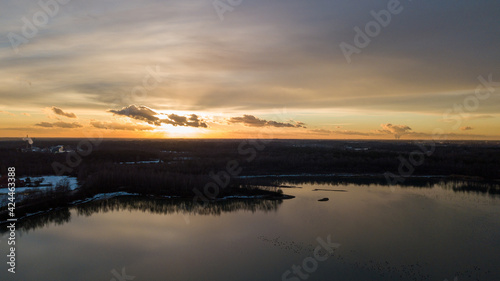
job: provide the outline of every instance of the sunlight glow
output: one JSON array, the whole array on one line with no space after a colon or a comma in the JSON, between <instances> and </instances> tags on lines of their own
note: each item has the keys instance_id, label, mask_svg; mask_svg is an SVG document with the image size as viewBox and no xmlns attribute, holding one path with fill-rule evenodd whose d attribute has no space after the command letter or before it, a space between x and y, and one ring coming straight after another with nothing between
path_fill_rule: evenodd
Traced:
<instances>
[{"instance_id":1,"label":"sunlight glow","mask_svg":"<svg viewBox=\"0 0 500 281\"><path fill-rule=\"evenodd\" d=\"M201 134L203 130L203 128L188 127L180 126L175 126L168 124L162 124L157 130L165 133L165 137L182 138L195 138L200 137Z\"/></svg>"}]
</instances>

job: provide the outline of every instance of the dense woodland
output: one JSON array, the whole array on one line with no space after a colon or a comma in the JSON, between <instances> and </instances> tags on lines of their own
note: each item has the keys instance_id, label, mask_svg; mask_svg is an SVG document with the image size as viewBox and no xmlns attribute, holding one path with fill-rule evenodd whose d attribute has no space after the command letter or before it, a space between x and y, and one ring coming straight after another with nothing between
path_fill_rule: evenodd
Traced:
<instances>
[{"instance_id":1,"label":"dense woodland","mask_svg":"<svg viewBox=\"0 0 500 281\"><path fill-rule=\"evenodd\" d=\"M23 141L0 141L0 166L3 175L7 166L15 166L19 174L34 176L56 174L51 163L58 162L72 169L64 174L76 176L82 181L86 181L89 176L110 173L141 177L146 173L168 174L172 176L190 175L193 181L202 181L212 170L216 173L226 169L227 161L237 161L241 171L238 175L317 174L347 173L352 174L382 174L386 172L397 174L403 158L409 161L411 153L422 152L422 146L429 155L425 154L421 165L414 165L413 175L457 175L490 179L500 179L500 142L461 142L425 143L410 141L341 141L275 140L271 141L257 140L177 140L106 140L91 146L90 152L85 146L85 153L78 152L82 162L72 168L69 164L68 153L52 154L46 153L20 152L20 148L26 147ZM83 140L35 140L35 146L46 147L62 144L75 150ZM128 165L119 163L159 160L161 163Z\"/></svg>"},{"instance_id":2,"label":"dense woodland","mask_svg":"<svg viewBox=\"0 0 500 281\"><path fill-rule=\"evenodd\" d=\"M322 182L333 184L351 183L388 184L387 178L383 174L389 173L398 178L397 184L427 187L440 181L468 182L468 184L457 184L453 190L498 193L500 169L500 142L444 142L440 143L407 141L332 141L310 140L105 140L97 142L75 139L36 139L34 145L41 148L62 145L72 153L55 153L25 152L26 143L18 140L0 141L0 172L5 175L8 167L15 167L17 176L69 175L77 177L82 187L75 192L68 192L64 185L48 191L31 193L25 200L25 212L54 208L101 193L124 191L148 195L171 195L187 198L198 198L193 190L198 190L206 200L232 195L256 195L281 196L280 185L285 183ZM203 188L209 183L218 186L217 190ZM295 175L290 179L282 175ZM435 176L430 178L421 176Z\"/></svg>"}]
</instances>

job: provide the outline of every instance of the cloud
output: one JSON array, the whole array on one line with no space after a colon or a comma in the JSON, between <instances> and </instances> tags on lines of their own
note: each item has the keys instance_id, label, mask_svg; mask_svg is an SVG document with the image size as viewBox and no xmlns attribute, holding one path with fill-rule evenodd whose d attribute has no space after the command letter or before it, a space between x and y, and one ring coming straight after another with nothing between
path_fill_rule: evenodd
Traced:
<instances>
[{"instance_id":1,"label":"cloud","mask_svg":"<svg viewBox=\"0 0 500 281\"><path fill-rule=\"evenodd\" d=\"M233 112L231 116L254 115L264 117L263 110L286 106L294 117L299 112L309 112L317 116L306 119L309 127L322 125L345 108L359 114L348 120L360 126L387 122L373 119L371 113L386 115L395 112L416 112L412 124L421 126L428 118L428 113L441 115L454 105L463 103L479 84L478 75L487 76L491 70L495 81L500 79L497 64L500 59L499 42L500 25L496 24L498 16L498 3L494 1L464 1L459 5L447 5L442 1L428 1L405 7L404 13L393 18L399 22L360 53L352 55L353 64L348 64L338 45L343 42L354 44L356 26L362 27L373 19L369 11L382 9L385 4L367 0L355 1L320 0L311 2L297 0L273 1L256 0L237 11L224 13L228 24L221 24L213 7L206 1L145 0L141 1L121 0L119 7L112 1L89 0L72 2L60 16L51 18L50 29L41 28L35 39L18 47L21 55L16 56L5 36L0 54L0 71L3 75L0 91L4 108L16 113L41 108L50 109L55 102L64 100L64 107L83 109L87 112L121 108L139 102L132 92L139 94L144 81L153 85L154 79L147 79L147 68L158 64L163 72L169 72L168 78L147 90L147 104L159 110L180 110L190 112ZM33 9L22 9L15 0L3 0L0 34L16 33L22 36L22 17L31 18ZM486 102L482 100L475 114L498 114L500 95L492 95ZM491 120L481 120L483 124L476 129L492 135L499 131ZM63 48L75 42L87 42L77 48ZM30 121L25 117L24 126L46 120ZM118 99L120 106L109 106ZM434 44L415 44L427 40ZM6 120L10 116L0 114Z\"/></svg>"},{"instance_id":2,"label":"cloud","mask_svg":"<svg viewBox=\"0 0 500 281\"><path fill-rule=\"evenodd\" d=\"M334 133L333 131L324 129L312 129L314 130L310 130L310 132L323 135L329 135Z\"/></svg>"},{"instance_id":3,"label":"cloud","mask_svg":"<svg viewBox=\"0 0 500 281\"><path fill-rule=\"evenodd\" d=\"M31 114L27 113L23 113L21 114L29 117L31 117Z\"/></svg>"},{"instance_id":4,"label":"cloud","mask_svg":"<svg viewBox=\"0 0 500 281\"><path fill-rule=\"evenodd\" d=\"M496 118L492 115L486 115L482 114L484 115L474 115L466 117L463 119L470 120L487 119Z\"/></svg>"},{"instance_id":5,"label":"cloud","mask_svg":"<svg viewBox=\"0 0 500 281\"><path fill-rule=\"evenodd\" d=\"M465 120L470 120L470 121L474 120L489 119L495 118L495 116L487 114L473 114L466 113L462 114L457 114L453 117L455 118L446 118L442 119L442 121L447 122L456 122L457 120L457 118Z\"/></svg>"},{"instance_id":6,"label":"cloud","mask_svg":"<svg viewBox=\"0 0 500 281\"><path fill-rule=\"evenodd\" d=\"M0 113L12 116L14 116L16 115L12 113L7 111L0 110Z\"/></svg>"},{"instance_id":7,"label":"cloud","mask_svg":"<svg viewBox=\"0 0 500 281\"><path fill-rule=\"evenodd\" d=\"M163 115L148 107L142 106L131 105L120 110L109 110L108 112L115 113L113 114L129 117L137 120L144 121L152 125L159 126L163 123L168 124L175 126L197 127L206 128L209 126L195 114L192 114L188 116L183 116L175 114L168 114L165 119L159 119L158 115L164 116Z\"/></svg>"},{"instance_id":8,"label":"cloud","mask_svg":"<svg viewBox=\"0 0 500 281\"><path fill-rule=\"evenodd\" d=\"M82 126L82 125L76 122L71 123L63 122L56 122L52 123L46 122L41 122L34 125L36 126L48 128L81 128Z\"/></svg>"},{"instance_id":9,"label":"cloud","mask_svg":"<svg viewBox=\"0 0 500 281\"><path fill-rule=\"evenodd\" d=\"M385 136L389 134L395 135L397 139L403 135L408 135L412 139L435 139L436 135L432 133L420 132L413 132L409 126L402 125L382 124L383 129L373 130L369 132L350 131L344 130L341 131L324 129L315 129L307 131L312 134L323 135L343 135L362 136L366 136L374 138L379 138ZM440 135L446 137L446 139L469 139L473 138L478 139L494 139L494 137L486 135L478 134L464 134L451 132L447 132ZM459 128L463 131L467 131L475 129L467 126Z\"/></svg>"},{"instance_id":10,"label":"cloud","mask_svg":"<svg viewBox=\"0 0 500 281\"><path fill-rule=\"evenodd\" d=\"M43 122L35 124L35 126L43 127L50 128L48 127L53 127L55 126L51 123L47 122Z\"/></svg>"},{"instance_id":11,"label":"cloud","mask_svg":"<svg viewBox=\"0 0 500 281\"><path fill-rule=\"evenodd\" d=\"M412 130L409 126L403 125L394 125L389 123L387 124L381 124L382 129L374 130L370 132L364 132L345 130L334 130L318 129L310 130L310 132L318 134L327 135L339 134L342 135L365 136L378 137L385 135L390 134L394 135L397 140L402 136L407 134L416 135L417 133L412 132Z\"/></svg>"},{"instance_id":12,"label":"cloud","mask_svg":"<svg viewBox=\"0 0 500 281\"><path fill-rule=\"evenodd\" d=\"M297 126L301 127L306 128L306 124L304 122L296 121L295 120L296 126Z\"/></svg>"},{"instance_id":13,"label":"cloud","mask_svg":"<svg viewBox=\"0 0 500 281\"><path fill-rule=\"evenodd\" d=\"M66 112L65 112L61 109L57 107L54 107L54 105L51 109L55 114L63 116L70 118L77 118L77 117L74 113Z\"/></svg>"},{"instance_id":14,"label":"cloud","mask_svg":"<svg viewBox=\"0 0 500 281\"><path fill-rule=\"evenodd\" d=\"M115 122L109 122L91 121L91 125L96 128L102 129L117 130L138 131L149 131L154 129L154 127L144 125L134 124L127 124Z\"/></svg>"},{"instance_id":15,"label":"cloud","mask_svg":"<svg viewBox=\"0 0 500 281\"><path fill-rule=\"evenodd\" d=\"M129 117L137 120L144 121L152 125L160 126L161 122L159 118L154 115L159 115L159 113L155 112L155 111L148 107L144 106L128 105L130 106L125 107L120 110L109 110L108 112L115 113L113 114Z\"/></svg>"},{"instance_id":16,"label":"cloud","mask_svg":"<svg viewBox=\"0 0 500 281\"><path fill-rule=\"evenodd\" d=\"M409 126L403 125L393 125L389 123L387 124L381 124L382 130L377 130L376 132L389 134L393 134L394 135L396 139L400 139L401 137L402 136L411 132L412 130Z\"/></svg>"},{"instance_id":17,"label":"cloud","mask_svg":"<svg viewBox=\"0 0 500 281\"><path fill-rule=\"evenodd\" d=\"M179 126L198 127L207 128L208 126L207 124L199 119L197 115L193 114L191 114L189 118L185 116L181 116L174 114L171 114L167 115L169 119L162 119L161 122L166 124L170 124L174 126Z\"/></svg>"},{"instance_id":18,"label":"cloud","mask_svg":"<svg viewBox=\"0 0 500 281\"><path fill-rule=\"evenodd\" d=\"M322 129L314 129L309 131L316 134L327 135L332 135L337 134L342 135L346 135L353 136L351 135L358 136L376 136L381 134L379 133L373 132L369 133L356 131L344 130L338 131Z\"/></svg>"},{"instance_id":19,"label":"cloud","mask_svg":"<svg viewBox=\"0 0 500 281\"><path fill-rule=\"evenodd\" d=\"M304 123L302 122L295 122L295 124L279 122L270 120L271 121L263 120L265 119L260 119L252 115L244 115L241 117L232 117L227 121L230 123L241 123L246 126L253 127L279 127L284 128L282 127L299 128L305 128Z\"/></svg>"}]
</instances>

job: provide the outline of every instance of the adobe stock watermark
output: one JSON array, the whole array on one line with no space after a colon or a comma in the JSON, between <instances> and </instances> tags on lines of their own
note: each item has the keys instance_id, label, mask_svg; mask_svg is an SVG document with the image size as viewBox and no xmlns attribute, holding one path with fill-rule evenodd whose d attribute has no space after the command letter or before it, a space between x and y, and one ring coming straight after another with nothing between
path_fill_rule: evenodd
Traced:
<instances>
[{"instance_id":1,"label":"adobe stock watermark","mask_svg":"<svg viewBox=\"0 0 500 281\"><path fill-rule=\"evenodd\" d=\"M493 93L497 92L495 88L500 87L500 82L493 81L493 75L490 73L487 78L487 79L482 76L478 76L479 83L475 89L474 93L466 96L461 103L454 104L452 108L448 109L443 115L443 119L446 120L454 121L453 129L455 130L459 129L462 124L463 120L469 117L469 112L475 112L479 107L482 101L484 101L490 98Z\"/></svg>"},{"instance_id":2,"label":"adobe stock watermark","mask_svg":"<svg viewBox=\"0 0 500 281\"><path fill-rule=\"evenodd\" d=\"M202 192L197 188L193 188L194 196L193 200L196 204L200 204L204 207L212 200L216 199L221 190L227 187L232 179L237 177L242 173L243 169L240 165L240 159L231 159L226 164L225 169L221 170L216 173L214 171L210 171L209 175L212 181L208 182L204 187ZM274 137L274 131L277 129L273 127L266 127L259 130L258 138L254 139L246 140L241 141L238 146L238 155L242 157L245 162L250 163L256 159L259 151L263 151L272 141ZM284 120L281 118L286 112L285 107L282 111L275 114L275 118L279 121ZM188 224L190 223L189 216L183 213L184 220Z\"/></svg>"},{"instance_id":3,"label":"adobe stock watermark","mask_svg":"<svg viewBox=\"0 0 500 281\"><path fill-rule=\"evenodd\" d=\"M401 4L399 0L390 0L387 4L387 9L383 9L376 13L373 9L370 13L374 19L365 24L364 31L359 26L354 27L355 34L353 40L353 44L350 44L344 41L339 46L342 52L348 63L352 62L351 56L354 54L360 54L364 48L368 47L372 39L376 37L381 33L382 29L387 27L391 23L393 15L397 15L402 12L404 8Z\"/></svg>"},{"instance_id":4,"label":"adobe stock watermark","mask_svg":"<svg viewBox=\"0 0 500 281\"><path fill-rule=\"evenodd\" d=\"M430 157L435 151L437 141L441 141L447 139L448 137L441 128L436 128L433 133L432 141L424 142L424 144L418 144L419 150L412 151L407 158L401 156L397 157L399 161L398 174L396 175L390 172L383 173L389 186L393 192L395 187L391 186L403 182L414 174L416 168L424 164L426 157ZM460 104L454 104L453 107L445 111L443 115L443 120L453 120L456 122L452 129L458 129L469 113L478 110L481 102L486 100L492 96L496 91L495 87L500 87L500 82L493 81L493 75L489 74L487 79L482 76L478 76L479 83L476 88L473 94L467 95ZM450 117L450 113L454 113L453 117Z\"/></svg>"},{"instance_id":5,"label":"adobe stock watermark","mask_svg":"<svg viewBox=\"0 0 500 281\"><path fill-rule=\"evenodd\" d=\"M228 186L232 178L239 176L243 170L238 160L234 159L227 162L225 169L217 172L211 171L209 175L212 181L206 184L203 189L203 193L196 188L192 189L196 196L194 198L195 202L203 201L203 205L207 204L210 200L216 199L220 191ZM238 147L238 155L245 157L244 160L249 163L253 161L257 156L257 151L263 151L272 140L272 130L269 134L263 135L261 131L259 134L259 138L257 139L246 140L241 142Z\"/></svg>"},{"instance_id":6,"label":"adobe stock watermark","mask_svg":"<svg viewBox=\"0 0 500 281\"><path fill-rule=\"evenodd\" d=\"M91 132L83 131L83 133L86 137L86 139L80 141L77 146L76 150L66 154L66 162L62 163L54 161L51 165L56 175L61 176L67 173L72 173L73 169L80 165L84 157L90 155L96 147L100 145L103 140L103 135L101 131L97 129ZM97 137L93 135L94 132L98 132Z\"/></svg>"},{"instance_id":7,"label":"adobe stock watermark","mask_svg":"<svg viewBox=\"0 0 500 281\"><path fill-rule=\"evenodd\" d=\"M52 162L52 167L55 173L59 176L67 173L71 173L76 167L80 165L84 157L88 156L100 145L103 140L103 130L99 128L95 128L92 130L82 131L86 138L78 143L76 150L66 154L66 160L64 163L56 162ZM147 96L149 91L151 91L158 87L159 84L165 80L166 73L161 73L158 64L154 68L150 66L146 67L146 73L142 80L142 84L134 86L130 92L130 96L121 95L121 99L115 100L111 107L117 105L117 102L126 102L131 100L137 101L137 99L144 100Z\"/></svg>"},{"instance_id":8,"label":"adobe stock watermark","mask_svg":"<svg viewBox=\"0 0 500 281\"><path fill-rule=\"evenodd\" d=\"M72 1L70 0L41 0L37 2L40 9L32 15L31 20L24 16L20 19L23 23L20 34L13 32L9 32L7 36L15 53L18 54L19 52L19 47L24 44L28 44L30 39L34 38L39 32L39 28L43 28L46 27L50 20L57 16L61 9L61 5L65 5Z\"/></svg>"},{"instance_id":9,"label":"adobe stock watermark","mask_svg":"<svg viewBox=\"0 0 500 281\"><path fill-rule=\"evenodd\" d=\"M243 1L244 0L213 0L212 4L221 22L222 21L224 20L224 14L227 12L233 12L237 6L241 5Z\"/></svg>"},{"instance_id":10,"label":"adobe stock watermark","mask_svg":"<svg viewBox=\"0 0 500 281\"><path fill-rule=\"evenodd\" d=\"M340 244L331 242L331 235L328 235L326 241L319 237L315 240L320 244L314 249L312 256L307 257L302 261L301 265L293 265L290 269L285 271L282 275L281 281L294 281L307 280L318 268L320 263L326 261L334 252L334 250L340 247ZM321 252L322 250L324 253L323 255Z\"/></svg>"},{"instance_id":11,"label":"adobe stock watermark","mask_svg":"<svg viewBox=\"0 0 500 281\"><path fill-rule=\"evenodd\" d=\"M131 276L126 274L125 270L126 270L124 266L121 271L121 274L114 269L110 272L113 274L114 278L110 279L110 281L121 281L134 280L135 278L135 276Z\"/></svg>"},{"instance_id":12,"label":"adobe stock watermark","mask_svg":"<svg viewBox=\"0 0 500 281\"><path fill-rule=\"evenodd\" d=\"M160 83L163 83L165 78L166 78L168 74L160 71L160 66L156 65L154 67L148 66L145 68L146 72L143 77L141 83L133 87L129 93L123 94L118 98L112 102L111 107L119 106L128 105L145 100L150 92L154 90L158 87Z\"/></svg>"}]
</instances>

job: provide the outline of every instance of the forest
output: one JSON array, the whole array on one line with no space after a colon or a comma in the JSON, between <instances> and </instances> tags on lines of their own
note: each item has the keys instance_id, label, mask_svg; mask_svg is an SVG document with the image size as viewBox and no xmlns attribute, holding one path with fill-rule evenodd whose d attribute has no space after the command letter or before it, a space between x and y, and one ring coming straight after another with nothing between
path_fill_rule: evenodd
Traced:
<instances>
[{"instance_id":1,"label":"forest","mask_svg":"<svg viewBox=\"0 0 500 281\"><path fill-rule=\"evenodd\" d=\"M193 198L201 203L218 198L235 195L246 196L262 195L282 197L282 185L294 181L298 183L319 181L332 183L353 182L426 186L441 181L452 181L467 182L463 190L487 190L491 193L498 193L500 166L500 143L489 141L393 141L293 140L201 140L178 139L156 140L119 140L107 139L96 141L84 139L38 139L33 143L38 149L64 145L65 153L51 153L34 151L21 140L0 140L0 173L5 176L8 167L15 167L17 176L30 176L65 175L77 177L81 187L70 193L64 185L50 190L31 193L24 198L23 206L36 206L25 211L53 208L102 193L125 192L158 196L177 196L183 198ZM493 190L484 186L494 186Z\"/></svg>"},{"instance_id":2,"label":"forest","mask_svg":"<svg viewBox=\"0 0 500 281\"><path fill-rule=\"evenodd\" d=\"M81 181L85 181L92 175L108 173L133 173L139 176L145 173L168 174L172 176L189 175L195 181L203 180L211 171L225 170L229 161L238 162L239 176L292 174L333 174L338 173L361 174L382 174L389 172L397 174L402 162L413 162L414 171L411 175L458 176L493 180L499 178L500 166L500 141L451 141L438 143L419 141L344 141L318 140L198 140L171 139L165 140L103 140L89 147L84 145L85 151L80 152L76 149L83 140L56 139L58 140L42 139L35 142L40 147L48 147L61 144L76 151L69 153L20 152L27 145L22 141L0 141L0 173L5 175L7 167L12 166L21 174L29 176L50 175L60 172L66 175L77 176ZM55 167L54 162L61 165Z\"/></svg>"}]
</instances>

